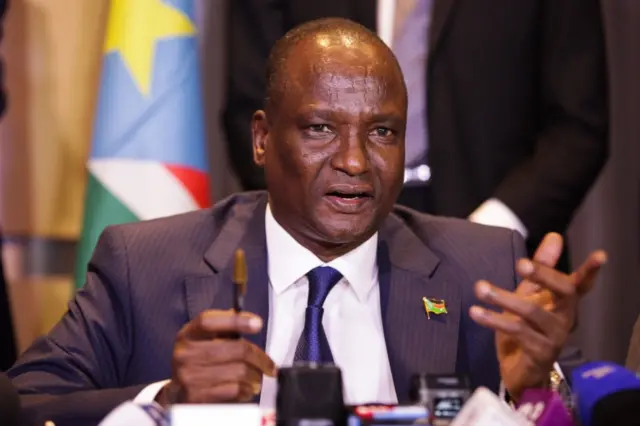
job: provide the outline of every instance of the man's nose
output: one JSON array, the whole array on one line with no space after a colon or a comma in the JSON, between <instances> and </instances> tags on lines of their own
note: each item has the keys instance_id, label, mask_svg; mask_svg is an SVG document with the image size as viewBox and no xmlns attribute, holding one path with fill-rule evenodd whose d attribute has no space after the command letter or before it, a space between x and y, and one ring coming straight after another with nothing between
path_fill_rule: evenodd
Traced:
<instances>
[{"instance_id":1,"label":"man's nose","mask_svg":"<svg viewBox=\"0 0 640 426\"><path fill-rule=\"evenodd\" d=\"M332 164L334 168L343 172L351 176L359 176L369 171L369 158L367 150L367 138L355 132L353 132L341 138L338 150L332 159Z\"/></svg>"}]
</instances>

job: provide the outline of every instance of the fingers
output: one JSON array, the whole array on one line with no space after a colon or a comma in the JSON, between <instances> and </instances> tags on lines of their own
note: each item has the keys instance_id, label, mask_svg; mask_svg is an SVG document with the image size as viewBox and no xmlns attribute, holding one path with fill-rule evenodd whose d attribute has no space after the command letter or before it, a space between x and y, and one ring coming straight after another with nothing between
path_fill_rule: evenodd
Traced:
<instances>
[{"instance_id":1,"label":"fingers","mask_svg":"<svg viewBox=\"0 0 640 426\"><path fill-rule=\"evenodd\" d=\"M533 258L534 261L545 265L549 267L555 267L562 253L563 245L563 239L560 234L552 232L545 235L542 241L535 251Z\"/></svg>"},{"instance_id":2,"label":"fingers","mask_svg":"<svg viewBox=\"0 0 640 426\"><path fill-rule=\"evenodd\" d=\"M539 360L551 360L555 359L558 351L557 347L548 337L541 333L537 332L529 326L519 317L493 312L477 306L472 306L469 311L472 318L481 325L506 334L513 338L518 342L520 347L534 359Z\"/></svg>"},{"instance_id":3,"label":"fingers","mask_svg":"<svg viewBox=\"0 0 640 426\"><path fill-rule=\"evenodd\" d=\"M259 388L262 378L262 372L254 367L241 362L231 362L233 363L220 364L211 366L197 365L191 365L186 368L181 369L177 377L179 383L189 384L189 388L203 388L226 383L244 383L248 385L252 388L257 385Z\"/></svg>"},{"instance_id":4,"label":"fingers","mask_svg":"<svg viewBox=\"0 0 640 426\"><path fill-rule=\"evenodd\" d=\"M557 297L562 297L569 298L575 295L581 296L589 292L593 286L600 270L607 260L607 255L605 251L600 250L592 253L578 269L569 276L546 265L525 259L519 260L516 266L517 272L528 282L533 283L539 287L543 287L549 290Z\"/></svg>"},{"instance_id":5,"label":"fingers","mask_svg":"<svg viewBox=\"0 0 640 426\"><path fill-rule=\"evenodd\" d=\"M233 311L206 311L183 327L178 334L173 352L171 385L166 393L171 401L182 403L248 401L255 395L259 394L263 375L275 376L276 366L266 353L257 346L237 336L244 334L256 333L262 328L263 322L258 316L246 312L238 314Z\"/></svg>"},{"instance_id":6,"label":"fingers","mask_svg":"<svg viewBox=\"0 0 640 426\"><path fill-rule=\"evenodd\" d=\"M210 403L239 402L248 402L252 400L254 395L254 390L252 385L246 383L234 382L228 382L209 387L204 387L196 388L186 391L184 396L185 400L191 403L203 404Z\"/></svg>"},{"instance_id":7,"label":"fingers","mask_svg":"<svg viewBox=\"0 0 640 426\"><path fill-rule=\"evenodd\" d=\"M592 288L599 272L603 265L605 265L608 259L607 253L603 250L599 250L590 254L590 255L585 261L571 276L571 280L579 295L581 296L589 292Z\"/></svg>"},{"instance_id":8,"label":"fingers","mask_svg":"<svg viewBox=\"0 0 640 426\"><path fill-rule=\"evenodd\" d=\"M561 297L569 297L576 294L576 288L569 276L548 266L525 259L520 259L515 267L517 271L523 278L551 291L555 295Z\"/></svg>"},{"instance_id":9,"label":"fingers","mask_svg":"<svg viewBox=\"0 0 640 426\"><path fill-rule=\"evenodd\" d=\"M258 316L248 312L235 313L233 310L225 311L210 310L202 313L194 320L185 325L179 334L188 339L210 339L219 335L230 334L254 334L260 331L263 326L263 320Z\"/></svg>"},{"instance_id":10,"label":"fingers","mask_svg":"<svg viewBox=\"0 0 640 426\"><path fill-rule=\"evenodd\" d=\"M231 363L239 361L243 362L254 368L262 374L273 377L276 373L276 368L275 364L267 354L255 345L243 339L235 339L231 340L221 339L206 341L188 341L178 344L174 352L174 358L180 362L203 366L223 364Z\"/></svg>"},{"instance_id":11,"label":"fingers","mask_svg":"<svg viewBox=\"0 0 640 426\"><path fill-rule=\"evenodd\" d=\"M533 257L533 261L547 266L553 268L555 267L562 252L563 239L558 233L548 233L544 238L537 248ZM527 295L533 294L540 291L540 286L533 281L526 279L526 276L520 275L523 280L518 287L517 293Z\"/></svg>"},{"instance_id":12,"label":"fingers","mask_svg":"<svg viewBox=\"0 0 640 426\"><path fill-rule=\"evenodd\" d=\"M524 328L527 335L531 334L525 329L529 327L538 332L542 333L550 341L557 344L562 344L567 335L566 326L563 322L562 317L550 311L544 309L544 306L538 300L523 297L496 287L485 281L479 281L475 286L476 294L480 300L498 307L520 319L516 321L513 316L494 314L486 310L491 321L495 320L499 324L506 326L520 327L518 330L512 330L513 333Z\"/></svg>"}]
</instances>

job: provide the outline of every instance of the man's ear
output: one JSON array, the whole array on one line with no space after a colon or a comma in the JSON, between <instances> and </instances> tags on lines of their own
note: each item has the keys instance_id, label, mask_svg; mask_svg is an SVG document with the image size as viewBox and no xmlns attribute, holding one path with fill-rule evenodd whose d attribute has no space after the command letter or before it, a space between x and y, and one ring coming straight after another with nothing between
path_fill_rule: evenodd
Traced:
<instances>
[{"instance_id":1,"label":"man's ear","mask_svg":"<svg viewBox=\"0 0 640 426\"><path fill-rule=\"evenodd\" d=\"M266 114L264 110L257 110L252 117L252 129L253 151L254 162L260 166L264 166L266 146L268 141L269 130L269 126Z\"/></svg>"}]
</instances>

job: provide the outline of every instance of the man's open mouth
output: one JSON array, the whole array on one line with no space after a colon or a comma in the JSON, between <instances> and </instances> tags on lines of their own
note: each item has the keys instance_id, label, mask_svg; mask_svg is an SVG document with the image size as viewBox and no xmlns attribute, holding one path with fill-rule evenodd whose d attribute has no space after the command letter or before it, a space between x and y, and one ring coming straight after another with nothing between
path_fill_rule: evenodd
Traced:
<instances>
[{"instance_id":1,"label":"man's open mouth","mask_svg":"<svg viewBox=\"0 0 640 426\"><path fill-rule=\"evenodd\" d=\"M326 195L330 196L343 198L348 199L371 198L371 194L366 192L348 192L332 191Z\"/></svg>"},{"instance_id":2,"label":"man's open mouth","mask_svg":"<svg viewBox=\"0 0 640 426\"><path fill-rule=\"evenodd\" d=\"M352 186L341 185L341 186L330 187L326 194L326 199L330 202L334 209L344 213L353 213L358 211L370 201L373 199L373 191L370 187Z\"/></svg>"},{"instance_id":3,"label":"man's open mouth","mask_svg":"<svg viewBox=\"0 0 640 426\"><path fill-rule=\"evenodd\" d=\"M330 187L327 193L328 196L336 197L348 199L372 198L373 194L373 190L370 186L348 185L335 185Z\"/></svg>"}]
</instances>

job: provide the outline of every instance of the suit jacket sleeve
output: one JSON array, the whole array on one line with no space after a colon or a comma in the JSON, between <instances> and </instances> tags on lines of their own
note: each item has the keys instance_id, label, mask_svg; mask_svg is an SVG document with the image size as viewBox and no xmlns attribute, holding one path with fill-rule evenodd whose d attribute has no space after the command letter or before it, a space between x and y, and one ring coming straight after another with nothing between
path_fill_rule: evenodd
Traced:
<instances>
[{"instance_id":1,"label":"suit jacket sleeve","mask_svg":"<svg viewBox=\"0 0 640 426\"><path fill-rule=\"evenodd\" d=\"M251 126L251 117L255 111L262 108L265 95L266 85L265 68L270 49L285 33L283 0L243 0L229 2L228 36L227 45L228 50L227 61L227 93L223 117L224 127L231 161L244 189L249 190L264 189L266 186L263 171L253 161Z\"/></svg>"},{"instance_id":2,"label":"suit jacket sleeve","mask_svg":"<svg viewBox=\"0 0 640 426\"><path fill-rule=\"evenodd\" d=\"M503 202L520 218L532 237L537 238L550 231L564 231L572 216L604 165L608 152L606 67L602 16L599 0L549 0L544 2L541 19L540 62L539 81L541 130L538 135L535 149L528 160L519 165L499 186L494 196Z\"/></svg>"},{"instance_id":3,"label":"suit jacket sleeve","mask_svg":"<svg viewBox=\"0 0 640 426\"><path fill-rule=\"evenodd\" d=\"M132 333L130 296L126 247L117 229L107 229L102 235L89 264L86 284L70 303L67 313L48 335L38 339L20 358L8 374L21 396L22 407L28 424L41 424L46 420L52 420L57 426L95 424L118 404L132 398L144 388L144 384L125 387L132 384L125 382L128 355L131 350Z\"/></svg>"}]
</instances>

